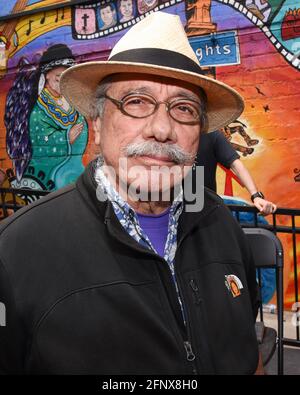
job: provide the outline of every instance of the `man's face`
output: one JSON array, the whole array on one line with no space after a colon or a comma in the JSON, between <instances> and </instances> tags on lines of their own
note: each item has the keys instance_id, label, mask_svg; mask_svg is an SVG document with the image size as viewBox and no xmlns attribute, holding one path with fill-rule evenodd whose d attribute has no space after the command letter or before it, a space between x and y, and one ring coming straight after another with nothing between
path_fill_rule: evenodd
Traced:
<instances>
[{"instance_id":1,"label":"man's face","mask_svg":"<svg viewBox=\"0 0 300 395\"><path fill-rule=\"evenodd\" d=\"M132 0L121 0L120 5L120 10L123 16L126 17L131 17L133 12L133 9Z\"/></svg>"},{"instance_id":2,"label":"man's face","mask_svg":"<svg viewBox=\"0 0 300 395\"><path fill-rule=\"evenodd\" d=\"M67 69L65 68L67 67L57 67L47 72L46 77L46 87L49 87L55 92L59 95L60 95L60 88L59 84L62 72Z\"/></svg>"},{"instance_id":3,"label":"man's face","mask_svg":"<svg viewBox=\"0 0 300 395\"><path fill-rule=\"evenodd\" d=\"M160 104L156 112L146 118L133 118L122 113L114 103L106 98L103 117L94 121L95 141L100 147L106 165L113 167L118 177L123 178L119 171L119 158L127 158L127 172L135 166L141 166L151 172L151 166L165 166L169 168L178 165L181 169L185 166L191 166L198 149L200 130L200 124L193 125L181 124L172 119L168 113L164 104ZM162 78L144 74L125 74L115 76L111 85L108 89L107 95L121 101L127 94L141 93L151 95L158 101L170 101L176 99L192 99L200 102L198 88L190 84L167 78ZM189 159L184 163L177 164L171 157L157 153L126 157L124 150L132 144L149 143L157 143L162 146L177 146L189 155Z\"/></svg>"},{"instance_id":4,"label":"man's face","mask_svg":"<svg viewBox=\"0 0 300 395\"><path fill-rule=\"evenodd\" d=\"M100 12L101 17L105 25L111 25L114 21L114 16L113 12L110 7L111 6L107 6L107 7L101 9Z\"/></svg>"}]
</instances>

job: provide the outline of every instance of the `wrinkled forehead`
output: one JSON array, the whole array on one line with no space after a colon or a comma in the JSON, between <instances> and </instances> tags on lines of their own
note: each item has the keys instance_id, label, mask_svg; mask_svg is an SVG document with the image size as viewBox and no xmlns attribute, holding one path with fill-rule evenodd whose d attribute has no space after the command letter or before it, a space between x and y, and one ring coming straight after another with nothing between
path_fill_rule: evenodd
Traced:
<instances>
[{"instance_id":1,"label":"wrinkled forehead","mask_svg":"<svg viewBox=\"0 0 300 395\"><path fill-rule=\"evenodd\" d=\"M156 76L147 74L125 73L121 74L116 74L110 77L110 83L109 93L120 94L125 94L137 90L143 93L147 93L154 94L158 93L163 89L168 91L172 95L183 93L196 99L201 100L203 96L202 95L201 88L190 83L178 80L172 78Z\"/></svg>"}]
</instances>

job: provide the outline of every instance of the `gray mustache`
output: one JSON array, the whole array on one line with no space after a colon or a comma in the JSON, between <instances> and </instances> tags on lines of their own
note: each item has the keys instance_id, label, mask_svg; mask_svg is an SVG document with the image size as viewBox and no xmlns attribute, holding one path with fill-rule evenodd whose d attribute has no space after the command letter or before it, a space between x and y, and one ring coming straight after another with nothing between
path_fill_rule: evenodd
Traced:
<instances>
[{"instance_id":1,"label":"gray mustache","mask_svg":"<svg viewBox=\"0 0 300 395\"><path fill-rule=\"evenodd\" d=\"M176 144L160 143L153 141L142 142L134 143L127 145L124 150L125 157L136 157L145 155L154 156L162 156L166 157L171 161L177 164L184 164L194 162L196 156L187 152L177 145Z\"/></svg>"}]
</instances>

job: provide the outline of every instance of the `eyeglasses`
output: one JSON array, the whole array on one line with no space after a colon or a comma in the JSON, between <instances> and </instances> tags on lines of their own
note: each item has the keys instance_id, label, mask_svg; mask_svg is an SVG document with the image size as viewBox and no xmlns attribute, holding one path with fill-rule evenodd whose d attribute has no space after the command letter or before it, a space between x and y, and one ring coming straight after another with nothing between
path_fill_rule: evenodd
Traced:
<instances>
[{"instance_id":1,"label":"eyeglasses","mask_svg":"<svg viewBox=\"0 0 300 395\"><path fill-rule=\"evenodd\" d=\"M116 104L120 111L124 114L134 118L145 118L150 116L156 112L160 104L165 104L166 110L169 114L171 118L180 123L190 125L199 124L201 116L201 103L195 100L187 98L181 98L175 99L169 102L167 101L157 101L152 95L133 93L125 96L120 100L111 97L106 94L98 97L104 97L110 100L115 104Z\"/></svg>"}]
</instances>

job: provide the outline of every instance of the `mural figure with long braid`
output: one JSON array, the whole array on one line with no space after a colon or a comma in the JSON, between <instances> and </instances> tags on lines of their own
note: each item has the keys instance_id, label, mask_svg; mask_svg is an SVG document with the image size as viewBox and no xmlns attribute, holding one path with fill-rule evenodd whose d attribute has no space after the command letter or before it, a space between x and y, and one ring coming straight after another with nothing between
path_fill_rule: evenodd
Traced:
<instances>
[{"instance_id":1,"label":"mural figure with long braid","mask_svg":"<svg viewBox=\"0 0 300 395\"><path fill-rule=\"evenodd\" d=\"M54 190L75 181L84 169L82 162L82 156L86 148L88 137L88 127L84 117L71 106L60 93L59 82L61 73L68 67L75 64L74 58L70 49L65 44L57 44L48 48L41 57L37 70L33 70L27 63L25 59L21 61L20 70L7 96L5 118L5 125L7 130L6 139L7 152L13 163L16 176L17 187L28 187L32 189L43 189ZM20 110L15 112L16 107Z\"/></svg>"}]
</instances>

